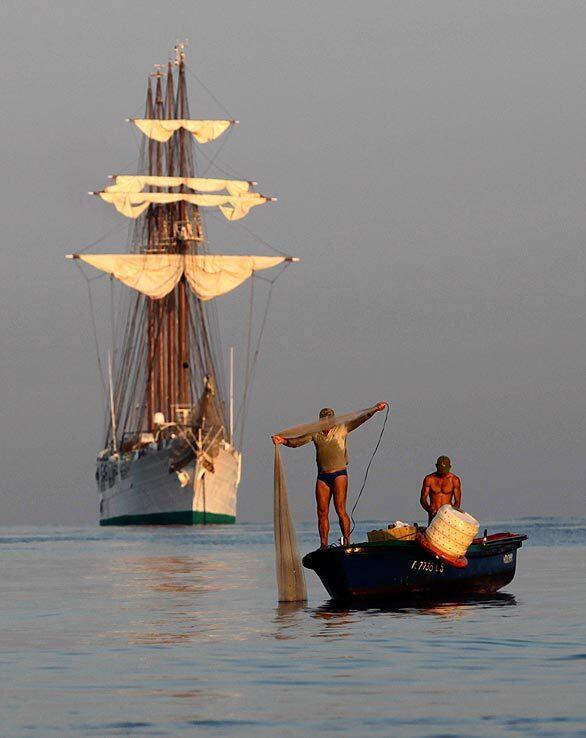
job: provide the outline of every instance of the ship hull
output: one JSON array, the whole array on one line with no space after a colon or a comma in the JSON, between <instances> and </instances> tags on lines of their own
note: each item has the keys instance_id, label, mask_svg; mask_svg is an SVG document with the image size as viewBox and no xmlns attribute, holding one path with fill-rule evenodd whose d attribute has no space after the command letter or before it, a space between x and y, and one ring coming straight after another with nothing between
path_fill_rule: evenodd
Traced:
<instances>
[{"instance_id":1,"label":"ship hull","mask_svg":"<svg viewBox=\"0 0 586 738\"><path fill-rule=\"evenodd\" d=\"M182 479L169 467L171 447L148 449L137 458L121 459L115 466L111 462L107 472L103 467L98 473L98 483L100 498L100 526L151 525L233 524L236 519L237 490L240 479L241 455L235 450L227 446L221 448L214 462L213 472L194 461L182 470Z\"/></svg>"},{"instance_id":2,"label":"ship hull","mask_svg":"<svg viewBox=\"0 0 586 738\"><path fill-rule=\"evenodd\" d=\"M236 516L217 513L207 513L185 510L187 511L180 511L140 514L121 515L116 517L100 519L100 526L121 526L144 525L189 525L232 524L236 523Z\"/></svg>"}]
</instances>

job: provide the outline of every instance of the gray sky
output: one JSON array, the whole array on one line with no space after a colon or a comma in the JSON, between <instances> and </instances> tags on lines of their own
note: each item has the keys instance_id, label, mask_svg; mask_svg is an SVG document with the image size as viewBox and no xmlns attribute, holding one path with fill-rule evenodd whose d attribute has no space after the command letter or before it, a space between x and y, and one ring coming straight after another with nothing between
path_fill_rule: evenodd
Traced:
<instances>
[{"instance_id":1,"label":"gray sky","mask_svg":"<svg viewBox=\"0 0 586 738\"><path fill-rule=\"evenodd\" d=\"M375 1L225 1L4 2L0 35L2 116L0 121L2 240L0 359L2 395L0 517L2 523L98 523L93 461L101 443L102 413L85 283L64 254L93 242L119 223L123 226L100 250L125 244L126 222L106 205L84 194L105 184L107 174L132 169L140 140L123 119L143 109L146 76L180 37L189 39L188 64L241 123L219 156L237 173L260 182L260 191L279 196L279 203L254 210L244 224L279 248L303 258L278 281L250 409L239 509L241 520L270 520L272 487L272 431L312 418L324 404L345 412L385 399L393 403L387 429L358 517L415 519L421 479L440 453L448 453L463 481L464 507L485 520L525 514L582 515L586 398L584 387L586 312L584 236L586 220L585 4L573 2ZM283 451L296 519L313 517L314 454L309 448ZM356 493L382 421L381 415L351 436L351 486ZM246 289L225 299L221 308L224 346L241 346ZM242 252L269 253L241 230L208 218L210 239ZM219 115L222 109L189 77L192 116Z\"/></svg>"}]
</instances>

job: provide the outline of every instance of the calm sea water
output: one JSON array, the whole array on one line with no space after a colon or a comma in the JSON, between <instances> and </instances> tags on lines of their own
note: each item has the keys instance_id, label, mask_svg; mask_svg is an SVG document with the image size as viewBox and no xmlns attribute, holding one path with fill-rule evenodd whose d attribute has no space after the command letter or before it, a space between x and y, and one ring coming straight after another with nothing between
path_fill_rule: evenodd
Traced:
<instances>
[{"instance_id":1,"label":"calm sea water","mask_svg":"<svg viewBox=\"0 0 586 738\"><path fill-rule=\"evenodd\" d=\"M65 529L61 528L0 528L2 606L0 613L0 735L4 738L31 736L274 736L431 737L586 736L586 520L530 518L490 525L489 530L510 529L531 536L520 552L516 578L501 594L481 601L392 609L340 609L333 606L313 572L308 573L309 606L276 606L271 526L246 525L206 528ZM301 529L302 550L314 549L317 539L312 525ZM373 522L358 524L362 531L381 525Z\"/></svg>"}]
</instances>

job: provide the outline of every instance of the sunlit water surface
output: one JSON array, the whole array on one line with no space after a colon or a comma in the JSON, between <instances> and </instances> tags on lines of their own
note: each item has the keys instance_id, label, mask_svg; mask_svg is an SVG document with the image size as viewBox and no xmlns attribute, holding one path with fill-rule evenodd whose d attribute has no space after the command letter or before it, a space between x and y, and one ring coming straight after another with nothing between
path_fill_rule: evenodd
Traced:
<instances>
[{"instance_id":1,"label":"sunlit water surface","mask_svg":"<svg viewBox=\"0 0 586 738\"><path fill-rule=\"evenodd\" d=\"M499 596L471 602L449 602L391 609L341 609L333 606L313 572L308 573L309 599L307 607L276 606L271 526L243 525L202 528L0 528L2 605L0 613L0 734L5 738L29 736L274 736L431 737L586 736L586 521L532 518L490 525L490 531L509 529L531 536L520 552L516 578ZM300 531L303 551L316 547L313 525ZM381 523L359 523L359 534Z\"/></svg>"}]
</instances>

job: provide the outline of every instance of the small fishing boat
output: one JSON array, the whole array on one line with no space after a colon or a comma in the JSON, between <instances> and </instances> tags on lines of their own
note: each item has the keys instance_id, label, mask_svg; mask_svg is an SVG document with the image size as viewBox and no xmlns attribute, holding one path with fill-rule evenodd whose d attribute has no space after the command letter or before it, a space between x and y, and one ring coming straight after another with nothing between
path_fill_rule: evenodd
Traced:
<instances>
[{"instance_id":1,"label":"small fishing boat","mask_svg":"<svg viewBox=\"0 0 586 738\"><path fill-rule=\"evenodd\" d=\"M467 565L463 567L452 565L421 545L417 540L389 540L381 542L368 542L317 550L306 555L302 562L305 568L314 570L333 600L390 600L422 595L427 596L490 594L507 585L514 578L518 550L527 536L509 532L501 532L474 539L466 553Z\"/></svg>"}]
</instances>

